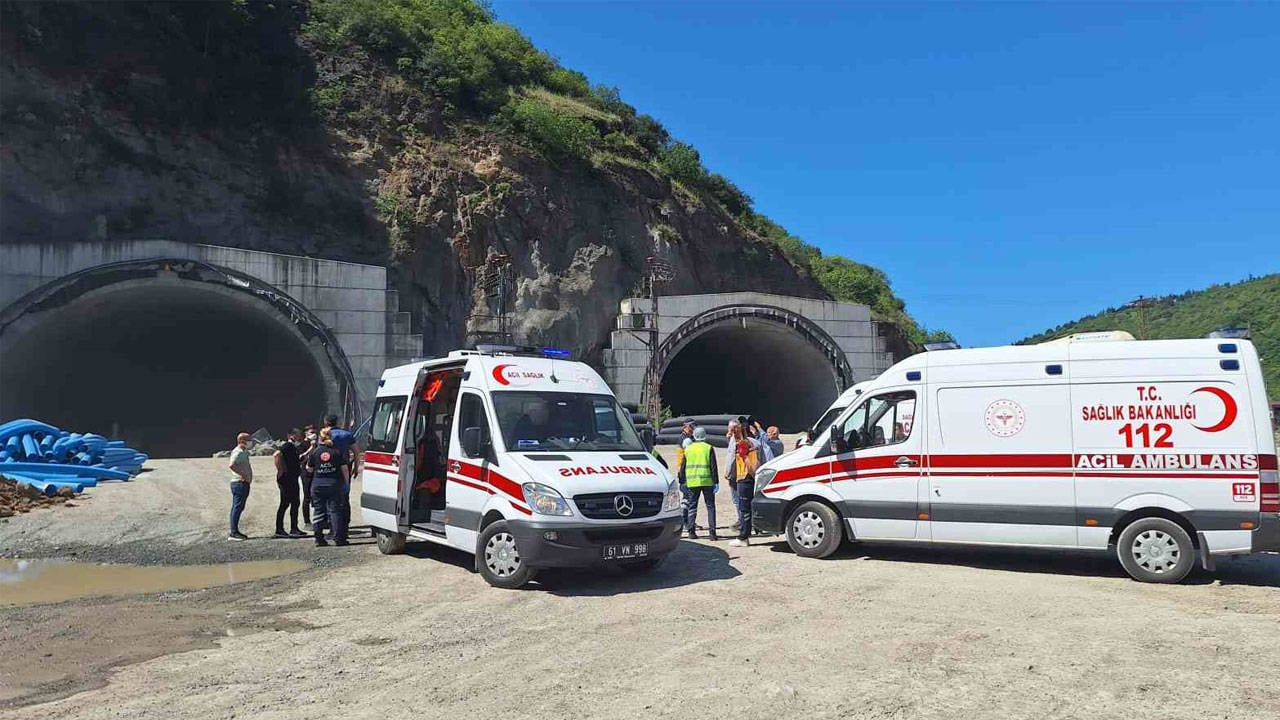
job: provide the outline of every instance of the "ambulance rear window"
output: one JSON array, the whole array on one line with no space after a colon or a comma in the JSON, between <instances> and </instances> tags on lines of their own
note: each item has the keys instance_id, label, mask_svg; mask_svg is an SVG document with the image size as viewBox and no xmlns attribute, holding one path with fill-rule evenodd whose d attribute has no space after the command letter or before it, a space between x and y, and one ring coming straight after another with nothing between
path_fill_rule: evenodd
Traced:
<instances>
[{"instance_id":1,"label":"ambulance rear window","mask_svg":"<svg viewBox=\"0 0 1280 720\"><path fill-rule=\"evenodd\" d=\"M401 423L406 402L406 397L387 397L378 399L371 424L370 441L368 449L377 452L396 452Z\"/></svg>"}]
</instances>

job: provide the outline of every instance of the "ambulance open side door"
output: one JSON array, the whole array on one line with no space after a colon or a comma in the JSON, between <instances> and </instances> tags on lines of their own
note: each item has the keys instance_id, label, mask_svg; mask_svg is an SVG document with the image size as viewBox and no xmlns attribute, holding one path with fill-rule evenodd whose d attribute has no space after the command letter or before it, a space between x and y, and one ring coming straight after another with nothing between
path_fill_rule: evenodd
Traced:
<instances>
[{"instance_id":1,"label":"ambulance open side door","mask_svg":"<svg viewBox=\"0 0 1280 720\"><path fill-rule=\"evenodd\" d=\"M405 528L415 525L431 525L430 509L413 509L414 488L418 480L419 456L426 450L421 444L426 441L427 433L439 432L433 425L436 415L451 416L458 388L458 382L464 363L423 368L419 373L406 415L406 427L402 452L399 458L400 475L399 480L400 514L398 520L400 527ZM439 447L443 448L448 441L447 436ZM446 482L442 472L439 481Z\"/></svg>"}]
</instances>

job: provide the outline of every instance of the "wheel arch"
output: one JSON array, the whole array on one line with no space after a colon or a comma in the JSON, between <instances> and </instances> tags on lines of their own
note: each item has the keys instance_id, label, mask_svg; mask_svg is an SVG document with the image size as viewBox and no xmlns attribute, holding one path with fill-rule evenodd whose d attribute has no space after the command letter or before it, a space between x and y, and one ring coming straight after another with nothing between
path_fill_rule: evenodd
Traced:
<instances>
[{"instance_id":1,"label":"wheel arch","mask_svg":"<svg viewBox=\"0 0 1280 720\"><path fill-rule=\"evenodd\" d=\"M1193 547L1199 549L1200 545L1199 537L1194 526L1186 516L1181 513L1162 506L1148 506L1130 510L1121 515L1113 525L1108 540L1108 551L1115 551L1120 536L1126 527L1136 521L1150 517L1159 517L1173 522L1186 531L1191 540Z\"/></svg>"},{"instance_id":2,"label":"wheel arch","mask_svg":"<svg viewBox=\"0 0 1280 720\"><path fill-rule=\"evenodd\" d=\"M797 495L787 500L782 513L782 529L784 533L794 511L806 502L811 501L817 501L831 508L841 522L848 537L852 538L852 532L847 529L847 520L840 508L838 500L821 493L809 492Z\"/></svg>"}]
</instances>

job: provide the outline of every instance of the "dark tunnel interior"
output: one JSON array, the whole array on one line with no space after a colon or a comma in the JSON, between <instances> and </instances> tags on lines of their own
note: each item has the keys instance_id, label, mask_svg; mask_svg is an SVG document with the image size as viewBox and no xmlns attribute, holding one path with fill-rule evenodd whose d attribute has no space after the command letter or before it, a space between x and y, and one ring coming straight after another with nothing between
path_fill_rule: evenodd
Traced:
<instances>
[{"instance_id":1,"label":"dark tunnel interior","mask_svg":"<svg viewBox=\"0 0 1280 720\"><path fill-rule=\"evenodd\" d=\"M834 370L824 354L802 336L787 327L768 321L735 319L715 326L693 339L672 358L663 374L660 395L675 415L738 413L754 414L766 424L777 424L784 433L803 430L821 415L837 395Z\"/></svg>"},{"instance_id":2,"label":"dark tunnel interior","mask_svg":"<svg viewBox=\"0 0 1280 720\"><path fill-rule=\"evenodd\" d=\"M76 432L94 432L120 439L154 457L197 457L233 447L236 433L265 427L278 439L291 427L317 421L326 410L326 381L300 337L270 315L271 311L246 295L243 299L189 282L160 282L91 292L63 306L42 312L18 337L0 336L0 418L30 417Z\"/></svg>"}]
</instances>

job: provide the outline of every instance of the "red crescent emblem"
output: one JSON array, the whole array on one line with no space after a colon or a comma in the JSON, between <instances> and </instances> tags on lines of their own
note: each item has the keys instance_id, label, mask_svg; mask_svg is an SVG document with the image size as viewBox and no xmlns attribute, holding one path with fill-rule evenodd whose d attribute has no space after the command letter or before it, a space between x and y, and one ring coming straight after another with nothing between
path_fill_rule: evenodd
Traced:
<instances>
[{"instance_id":1,"label":"red crescent emblem","mask_svg":"<svg viewBox=\"0 0 1280 720\"><path fill-rule=\"evenodd\" d=\"M1224 414L1222 419L1216 424L1207 427L1193 426L1202 431L1213 433L1220 432L1231 426L1237 418L1238 412L1238 407L1236 402L1230 394L1219 388L1206 386L1192 391L1192 393L1205 392L1215 395L1224 404Z\"/></svg>"},{"instance_id":2,"label":"red crescent emblem","mask_svg":"<svg viewBox=\"0 0 1280 720\"><path fill-rule=\"evenodd\" d=\"M512 366L508 364L499 364L493 368L492 373L493 378L501 385L509 385L510 383L508 379L503 376L502 371L506 368Z\"/></svg>"}]
</instances>

